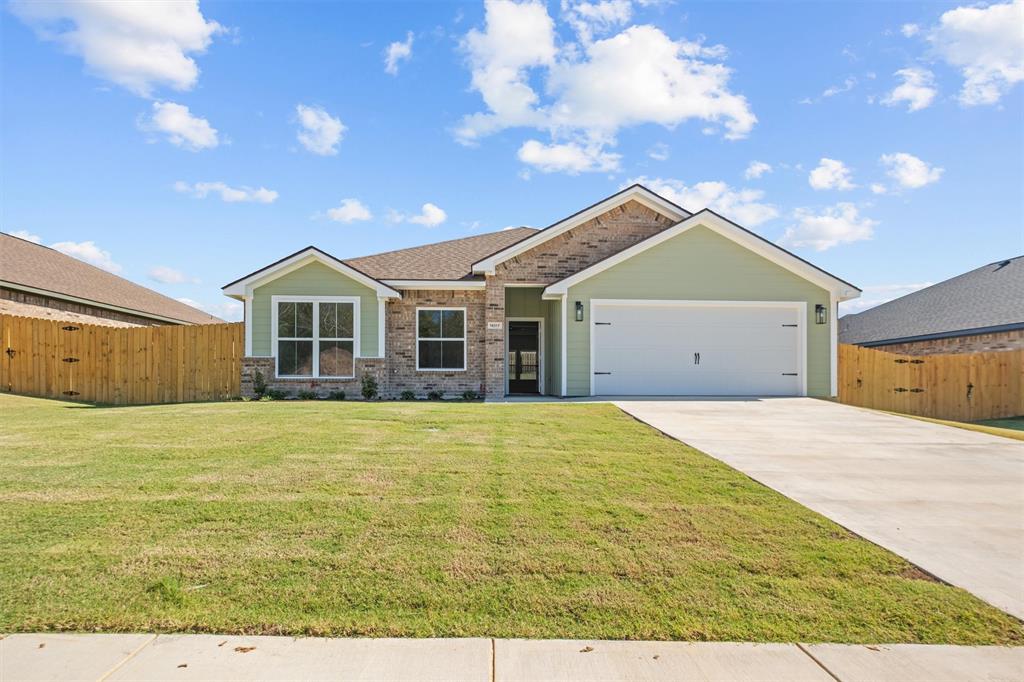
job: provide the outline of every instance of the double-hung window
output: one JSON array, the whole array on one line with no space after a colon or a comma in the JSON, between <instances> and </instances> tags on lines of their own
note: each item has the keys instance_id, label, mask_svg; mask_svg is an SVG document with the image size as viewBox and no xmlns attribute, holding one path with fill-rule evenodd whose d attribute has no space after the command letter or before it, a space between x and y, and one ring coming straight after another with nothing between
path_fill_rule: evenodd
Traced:
<instances>
[{"instance_id":1,"label":"double-hung window","mask_svg":"<svg viewBox=\"0 0 1024 682\"><path fill-rule=\"evenodd\" d=\"M429 371L460 371L466 369L466 308L418 308L417 313L417 369Z\"/></svg>"},{"instance_id":2,"label":"double-hung window","mask_svg":"<svg viewBox=\"0 0 1024 682\"><path fill-rule=\"evenodd\" d=\"M318 297L310 298L274 296L272 300L273 311L274 349L277 360L277 373L278 377L315 378L350 378L354 376L354 360L358 352L359 302L357 297Z\"/></svg>"}]
</instances>

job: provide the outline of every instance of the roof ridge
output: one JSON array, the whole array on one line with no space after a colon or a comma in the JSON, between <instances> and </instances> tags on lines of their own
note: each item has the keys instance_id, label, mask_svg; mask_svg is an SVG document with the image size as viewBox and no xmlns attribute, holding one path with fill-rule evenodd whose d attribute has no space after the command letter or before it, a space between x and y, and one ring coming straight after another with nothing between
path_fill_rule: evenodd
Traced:
<instances>
[{"instance_id":1,"label":"roof ridge","mask_svg":"<svg viewBox=\"0 0 1024 682\"><path fill-rule=\"evenodd\" d=\"M510 228L506 228L464 237L457 238L434 242L429 242L424 244L368 254L350 258L342 259L342 262L357 261L362 259L399 253L419 249L447 244L499 234L503 232L526 229L535 232L540 231L536 228L525 226L517 226Z\"/></svg>"}]
</instances>

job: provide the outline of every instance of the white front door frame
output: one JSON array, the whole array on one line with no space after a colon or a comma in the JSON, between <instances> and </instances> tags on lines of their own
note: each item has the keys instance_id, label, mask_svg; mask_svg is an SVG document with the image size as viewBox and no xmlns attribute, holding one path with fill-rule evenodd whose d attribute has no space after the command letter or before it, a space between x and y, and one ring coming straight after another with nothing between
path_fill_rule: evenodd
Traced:
<instances>
[{"instance_id":1,"label":"white front door frame","mask_svg":"<svg viewBox=\"0 0 1024 682\"><path fill-rule=\"evenodd\" d=\"M505 395L509 395L509 380L508 363L509 341L509 323L521 321L526 322L538 322L538 392L541 396L546 394L546 383L544 355L544 317L505 317L504 349L503 359L504 369L504 383Z\"/></svg>"}]
</instances>

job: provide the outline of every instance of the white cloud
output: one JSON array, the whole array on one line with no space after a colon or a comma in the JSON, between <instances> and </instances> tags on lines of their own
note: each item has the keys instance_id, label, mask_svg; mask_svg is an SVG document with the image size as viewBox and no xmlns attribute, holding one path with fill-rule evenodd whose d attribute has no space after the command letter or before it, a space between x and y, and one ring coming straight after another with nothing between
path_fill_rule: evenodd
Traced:
<instances>
[{"instance_id":1,"label":"white cloud","mask_svg":"<svg viewBox=\"0 0 1024 682\"><path fill-rule=\"evenodd\" d=\"M339 118L334 117L321 107L298 104L296 110L298 121L301 127L297 134L298 141L310 152L320 155L334 155L338 153L337 146L341 141L346 128Z\"/></svg>"},{"instance_id":2,"label":"white cloud","mask_svg":"<svg viewBox=\"0 0 1024 682\"><path fill-rule=\"evenodd\" d=\"M825 190L829 189L850 190L857 186L852 183L851 171L842 161L826 158L821 158L818 166L810 172L808 179L810 186L816 190Z\"/></svg>"},{"instance_id":3,"label":"white cloud","mask_svg":"<svg viewBox=\"0 0 1024 682\"><path fill-rule=\"evenodd\" d=\"M900 30L903 36L907 37L911 37L916 36L920 32L920 28L917 24L911 23L906 23L902 25Z\"/></svg>"},{"instance_id":4,"label":"white cloud","mask_svg":"<svg viewBox=\"0 0 1024 682\"><path fill-rule=\"evenodd\" d=\"M414 38L413 32L409 31L405 41L398 41L390 43L385 53L385 72L392 75L397 75L400 62L409 60L412 55L412 46Z\"/></svg>"},{"instance_id":5,"label":"white cloud","mask_svg":"<svg viewBox=\"0 0 1024 682\"><path fill-rule=\"evenodd\" d=\"M873 194L880 195L886 194L888 190L887 189L884 184L878 183L873 183L870 185L870 189Z\"/></svg>"},{"instance_id":6,"label":"white cloud","mask_svg":"<svg viewBox=\"0 0 1024 682\"><path fill-rule=\"evenodd\" d=\"M515 127L533 128L551 134L551 144L596 150L588 154L595 159L606 153L603 148L615 145L617 134L621 128L655 122L670 129L693 118L711 123L711 133L721 126L727 139L745 138L757 120L744 97L729 91L730 69L717 61L725 57L725 48L684 40L674 41L654 25L633 25L607 38L592 40L593 35L610 31L629 20L628 5L618 2L565 2L562 16L582 36L580 42L556 46L556 26L543 3L534 1L487 0L485 28L469 30L462 43L472 75L472 88L481 94L487 110L464 117L455 132L457 140L468 145L498 131ZM571 173L579 164L568 164L565 168ZM543 89L535 89L534 82L543 83Z\"/></svg>"},{"instance_id":7,"label":"white cloud","mask_svg":"<svg viewBox=\"0 0 1024 682\"><path fill-rule=\"evenodd\" d=\"M536 140L527 140L518 151L519 160L536 168L544 173L557 172L565 172L574 176L582 172L609 171L618 170L620 155L601 151L601 147L595 144L584 146L574 143L546 145Z\"/></svg>"},{"instance_id":8,"label":"white cloud","mask_svg":"<svg viewBox=\"0 0 1024 682\"><path fill-rule=\"evenodd\" d=\"M166 266L155 266L148 271L149 278L155 281L166 284L199 283L199 279L194 277L189 276L182 272L173 268Z\"/></svg>"},{"instance_id":9,"label":"white cloud","mask_svg":"<svg viewBox=\"0 0 1024 682\"><path fill-rule=\"evenodd\" d=\"M670 149L665 143L655 143L647 152L648 156L652 159L659 161L664 161L668 159L670 155Z\"/></svg>"},{"instance_id":10,"label":"white cloud","mask_svg":"<svg viewBox=\"0 0 1024 682\"><path fill-rule=\"evenodd\" d=\"M840 303L840 315L858 313L894 299L901 297L932 285L931 281L921 283L899 284L889 284L869 286L864 287L861 297Z\"/></svg>"},{"instance_id":11,"label":"white cloud","mask_svg":"<svg viewBox=\"0 0 1024 682\"><path fill-rule=\"evenodd\" d=\"M778 216L779 213L775 206L763 202L764 192L760 190L736 189L721 181L707 181L688 186L680 180L641 176L627 181L626 186L636 183L641 184L688 210L695 212L706 207L746 227L755 227Z\"/></svg>"},{"instance_id":12,"label":"white cloud","mask_svg":"<svg viewBox=\"0 0 1024 682\"><path fill-rule=\"evenodd\" d=\"M208 313L229 322L241 321L243 316L243 308L242 304L234 301L229 301L219 304L205 304L186 297L178 297L177 301Z\"/></svg>"},{"instance_id":13,"label":"white cloud","mask_svg":"<svg viewBox=\"0 0 1024 682\"><path fill-rule=\"evenodd\" d=\"M920 159L910 154L901 152L892 154L885 154L880 157L880 161L887 169L886 174L904 188L915 189L938 181L945 169L932 166Z\"/></svg>"},{"instance_id":14,"label":"white cloud","mask_svg":"<svg viewBox=\"0 0 1024 682\"><path fill-rule=\"evenodd\" d=\"M36 244L41 243L42 239L39 235L31 233L26 230L18 230L8 233L13 236Z\"/></svg>"},{"instance_id":15,"label":"white cloud","mask_svg":"<svg viewBox=\"0 0 1024 682\"><path fill-rule=\"evenodd\" d=\"M187 106L171 102L153 102L153 116L141 120L139 127L144 131L164 133L172 144L193 151L198 151L219 146L218 131L212 127L206 119L192 115Z\"/></svg>"},{"instance_id":16,"label":"white cloud","mask_svg":"<svg viewBox=\"0 0 1024 682\"><path fill-rule=\"evenodd\" d=\"M229 203L249 202L269 204L274 202L279 197L278 192L263 187L255 188L246 186L232 187L223 182L201 182L190 185L182 181L177 181L173 188L179 192L191 194L198 198L204 198L212 193L220 194L222 200Z\"/></svg>"},{"instance_id":17,"label":"white cloud","mask_svg":"<svg viewBox=\"0 0 1024 682\"><path fill-rule=\"evenodd\" d=\"M414 224L423 225L427 227L434 227L440 225L447 219L447 215L444 210L432 203L428 203L423 204L420 214L408 218L407 221Z\"/></svg>"},{"instance_id":18,"label":"white cloud","mask_svg":"<svg viewBox=\"0 0 1024 682\"><path fill-rule=\"evenodd\" d=\"M767 173L771 173L773 169L770 164L760 161L754 160L749 163L744 173L745 179L758 179Z\"/></svg>"},{"instance_id":19,"label":"white cloud","mask_svg":"<svg viewBox=\"0 0 1024 682\"><path fill-rule=\"evenodd\" d=\"M822 97L828 98L852 90L857 84L857 79L851 76L845 79L842 85L835 85L828 88L822 93Z\"/></svg>"},{"instance_id":20,"label":"white cloud","mask_svg":"<svg viewBox=\"0 0 1024 682\"><path fill-rule=\"evenodd\" d=\"M896 87L881 100L882 104L889 106L896 106L903 102L908 102L908 111L912 112L927 108L932 102L937 94L937 90L934 86L934 77L931 71L921 68L910 67L896 71L894 75L902 79L902 83Z\"/></svg>"},{"instance_id":21,"label":"white cloud","mask_svg":"<svg viewBox=\"0 0 1024 682\"><path fill-rule=\"evenodd\" d=\"M51 244L51 248L112 273L119 273L123 268L113 261L109 252L98 247L92 240L80 242L65 241Z\"/></svg>"},{"instance_id":22,"label":"white cloud","mask_svg":"<svg viewBox=\"0 0 1024 682\"><path fill-rule=\"evenodd\" d=\"M1024 80L1024 9L1024 0L1016 0L1010 3L992 4L986 7L972 6L960 7L941 14L939 25L929 31L927 37L934 51L949 64L959 69L965 79L959 97L960 102L967 106L994 104L1016 83Z\"/></svg>"},{"instance_id":23,"label":"white cloud","mask_svg":"<svg viewBox=\"0 0 1024 682\"><path fill-rule=\"evenodd\" d=\"M41 38L59 43L69 52L82 58L88 70L141 96L149 97L156 86L165 85L178 90L190 90L198 80L199 69L189 54L203 54L215 35L225 30L219 23L203 17L197 0L177 1L149 0L145 2L102 2L17 0L10 5L13 12L36 29Z\"/></svg>"},{"instance_id":24,"label":"white cloud","mask_svg":"<svg viewBox=\"0 0 1024 682\"><path fill-rule=\"evenodd\" d=\"M853 203L840 202L834 206L826 207L822 213L816 213L808 208L799 208L794 211L793 217L797 222L787 228L779 241L780 245L788 247L806 247L821 251L842 244L871 239L878 222L859 215L857 207Z\"/></svg>"},{"instance_id":25,"label":"white cloud","mask_svg":"<svg viewBox=\"0 0 1024 682\"><path fill-rule=\"evenodd\" d=\"M328 218L334 221L344 223L350 223L358 221L364 221L372 219L372 214L368 208L363 203L356 199L352 198L347 198L342 200L339 206L334 208L328 209L327 214Z\"/></svg>"}]
</instances>

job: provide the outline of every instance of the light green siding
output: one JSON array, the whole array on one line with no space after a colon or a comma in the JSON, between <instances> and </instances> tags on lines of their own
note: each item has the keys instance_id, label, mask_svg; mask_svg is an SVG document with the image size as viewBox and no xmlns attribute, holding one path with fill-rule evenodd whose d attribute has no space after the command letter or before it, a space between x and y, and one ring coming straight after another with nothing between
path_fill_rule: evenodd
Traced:
<instances>
[{"instance_id":1,"label":"light green siding","mask_svg":"<svg viewBox=\"0 0 1024 682\"><path fill-rule=\"evenodd\" d=\"M378 341L378 299L374 290L318 262L313 262L255 289L253 293L252 314L252 353L256 356L271 356L271 322L272 318L271 297L276 295L299 296L360 296L360 353L362 357L375 357L379 356Z\"/></svg>"},{"instance_id":2,"label":"light green siding","mask_svg":"<svg viewBox=\"0 0 1024 682\"><path fill-rule=\"evenodd\" d=\"M545 388L544 392L549 395L561 395L561 329L562 325L561 302L557 300L542 301L542 307L544 311L544 342Z\"/></svg>"},{"instance_id":3,"label":"light green siding","mask_svg":"<svg viewBox=\"0 0 1024 682\"><path fill-rule=\"evenodd\" d=\"M543 317L542 301L541 296L543 287L505 287L505 311L506 317Z\"/></svg>"},{"instance_id":4,"label":"light green siding","mask_svg":"<svg viewBox=\"0 0 1024 682\"><path fill-rule=\"evenodd\" d=\"M830 305L829 292L703 226L697 226L571 287L567 299L570 306L581 300L588 312L584 322L569 321L567 332L567 389L570 396L588 395L590 388L590 299L638 299L806 301L808 317L804 326L808 330L807 349L807 386L809 395L826 396L830 394L830 378L829 325L814 324L814 304Z\"/></svg>"}]
</instances>

